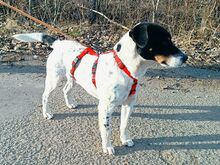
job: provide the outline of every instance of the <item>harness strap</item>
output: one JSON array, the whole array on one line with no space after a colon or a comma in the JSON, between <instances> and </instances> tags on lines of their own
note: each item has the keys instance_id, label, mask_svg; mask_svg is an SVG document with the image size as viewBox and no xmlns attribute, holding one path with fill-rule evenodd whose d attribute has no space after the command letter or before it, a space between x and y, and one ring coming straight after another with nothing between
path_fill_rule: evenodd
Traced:
<instances>
[{"instance_id":1,"label":"harness strap","mask_svg":"<svg viewBox=\"0 0 220 165\"><path fill-rule=\"evenodd\" d=\"M92 82L96 88L96 71L98 63L99 57L98 55L98 57L94 63L92 69Z\"/></svg>"},{"instance_id":2,"label":"harness strap","mask_svg":"<svg viewBox=\"0 0 220 165\"><path fill-rule=\"evenodd\" d=\"M87 54L93 55L98 57L97 58L94 63L92 67L92 82L96 88L96 78L95 80L96 75L96 71L98 63L99 58L99 54L98 54L91 48L89 47L87 48L81 52L81 54L76 57L73 61L72 63L72 67L70 71L71 74L73 79L76 80L74 76L74 73L80 62L83 57ZM113 56L119 68L125 72L133 81L133 86L132 84L131 90L129 94L130 95L128 96L133 95L136 93L136 89L138 82L138 80L132 76L130 72L118 56L114 49L110 51L106 52L109 53L113 52ZM104 54L106 54L105 52Z\"/></svg>"},{"instance_id":3,"label":"harness strap","mask_svg":"<svg viewBox=\"0 0 220 165\"><path fill-rule=\"evenodd\" d=\"M116 50L112 50L113 54L114 54L114 58L116 62L117 63L119 68L125 72L132 80L133 78L133 84L131 88L131 90L129 94L130 95L128 96L133 95L136 93L136 89L138 82L138 80L132 76L130 72L118 56L116 52L114 51Z\"/></svg>"},{"instance_id":4,"label":"harness strap","mask_svg":"<svg viewBox=\"0 0 220 165\"><path fill-rule=\"evenodd\" d=\"M80 55L79 55L74 59L72 63L72 67L70 71L71 74L73 79L76 80L74 76L74 73L80 62L83 57L87 54L94 55L95 56L99 56L92 48L88 47L82 51Z\"/></svg>"}]
</instances>

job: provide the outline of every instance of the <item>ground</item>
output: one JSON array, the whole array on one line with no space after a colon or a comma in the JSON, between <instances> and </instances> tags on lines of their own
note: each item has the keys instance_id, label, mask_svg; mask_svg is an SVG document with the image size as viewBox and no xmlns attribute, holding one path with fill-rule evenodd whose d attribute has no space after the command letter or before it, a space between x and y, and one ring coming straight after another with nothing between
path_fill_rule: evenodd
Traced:
<instances>
[{"instance_id":1,"label":"ground","mask_svg":"<svg viewBox=\"0 0 220 165\"><path fill-rule=\"evenodd\" d=\"M77 110L68 109L65 105L62 92L62 88L64 81L61 82L58 89L53 93L49 101L55 115L53 120L45 120L41 112L41 96L44 88L45 72L45 63L37 60L32 60L8 64L4 63L0 64L0 143L0 164L4 165L11 164L67 164L145 164L156 165L171 164L175 165L184 164L197 165L201 164L208 165L214 165L219 164L220 160L220 81L220 72L216 71L187 66L179 68L163 68L154 63L149 62L149 68L145 76L140 80L141 84L141 90L138 96L138 102L132 115L129 122L129 129L134 140L135 145L130 148L121 145L119 139L120 110L117 108L113 114L112 129L112 140L116 151L115 156L106 155L102 153L101 142L98 126L97 107L97 100L88 94L79 86L75 85L71 93L77 100L80 106Z\"/></svg>"}]
</instances>

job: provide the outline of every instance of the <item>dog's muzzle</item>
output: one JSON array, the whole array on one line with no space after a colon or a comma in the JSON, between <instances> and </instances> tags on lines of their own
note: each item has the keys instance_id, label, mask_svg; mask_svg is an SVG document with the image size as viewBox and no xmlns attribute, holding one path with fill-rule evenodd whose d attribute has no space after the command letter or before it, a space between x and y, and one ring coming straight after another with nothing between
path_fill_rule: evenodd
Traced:
<instances>
[{"instance_id":1,"label":"dog's muzzle","mask_svg":"<svg viewBox=\"0 0 220 165\"><path fill-rule=\"evenodd\" d=\"M180 66L187 61L188 58L186 54L185 56L185 54L181 52L182 53L179 53L169 57L166 62L167 65L171 67L179 67Z\"/></svg>"},{"instance_id":2,"label":"dog's muzzle","mask_svg":"<svg viewBox=\"0 0 220 165\"><path fill-rule=\"evenodd\" d=\"M163 66L175 67L179 67L180 66L187 61L188 57L184 53L180 52L181 53L173 54L175 55L165 56L159 55L155 57L155 60L160 64Z\"/></svg>"}]
</instances>

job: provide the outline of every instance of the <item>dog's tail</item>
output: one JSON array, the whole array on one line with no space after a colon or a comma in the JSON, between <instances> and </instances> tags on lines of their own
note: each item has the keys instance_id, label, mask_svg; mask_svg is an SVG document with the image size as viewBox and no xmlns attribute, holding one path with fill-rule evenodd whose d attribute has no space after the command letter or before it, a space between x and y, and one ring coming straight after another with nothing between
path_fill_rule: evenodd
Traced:
<instances>
[{"instance_id":1,"label":"dog's tail","mask_svg":"<svg viewBox=\"0 0 220 165\"><path fill-rule=\"evenodd\" d=\"M25 42L38 42L49 43L47 44L51 45L58 39L56 38L44 33L24 33L22 34L18 34L11 36L14 38L20 41Z\"/></svg>"}]
</instances>

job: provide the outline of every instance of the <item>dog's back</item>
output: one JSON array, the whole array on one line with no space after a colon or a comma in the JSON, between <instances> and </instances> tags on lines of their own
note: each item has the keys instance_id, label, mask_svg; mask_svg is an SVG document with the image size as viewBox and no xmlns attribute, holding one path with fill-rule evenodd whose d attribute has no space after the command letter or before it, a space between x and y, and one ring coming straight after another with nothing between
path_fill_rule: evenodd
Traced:
<instances>
[{"instance_id":1,"label":"dog's back","mask_svg":"<svg viewBox=\"0 0 220 165\"><path fill-rule=\"evenodd\" d=\"M71 68L71 64L74 58L76 58L76 57L80 51L81 50L85 49L85 47L75 41L65 40L60 41L59 39L52 44L53 51L50 54L47 61L47 73L51 71L52 68L57 69L57 73L59 73L60 69L65 70L65 72L69 72Z\"/></svg>"}]
</instances>

